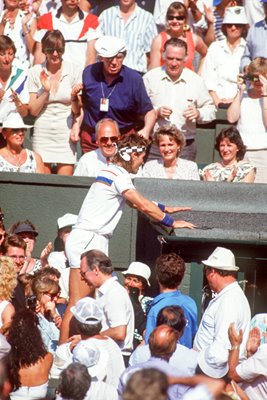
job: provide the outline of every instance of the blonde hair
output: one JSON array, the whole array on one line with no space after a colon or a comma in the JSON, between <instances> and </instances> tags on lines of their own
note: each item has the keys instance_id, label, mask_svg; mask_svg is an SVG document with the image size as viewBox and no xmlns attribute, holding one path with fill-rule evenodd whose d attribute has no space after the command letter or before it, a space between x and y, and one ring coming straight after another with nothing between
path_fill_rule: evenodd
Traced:
<instances>
[{"instance_id":1,"label":"blonde hair","mask_svg":"<svg viewBox=\"0 0 267 400\"><path fill-rule=\"evenodd\" d=\"M260 74L266 77L267 75L267 59L262 57L258 57L254 59L253 59L249 65L247 70L249 74Z\"/></svg>"},{"instance_id":2,"label":"blonde hair","mask_svg":"<svg viewBox=\"0 0 267 400\"><path fill-rule=\"evenodd\" d=\"M0 258L0 300L11 300L13 292L17 284L17 271L12 259L10 257L2 256Z\"/></svg>"},{"instance_id":3,"label":"blonde hair","mask_svg":"<svg viewBox=\"0 0 267 400\"><path fill-rule=\"evenodd\" d=\"M39 300L40 300L43 294L47 293L56 294L60 293L60 287L58 283L52 279L48 277L44 276L45 277L38 276L33 279L32 284L32 290L38 301Z\"/></svg>"},{"instance_id":4,"label":"blonde hair","mask_svg":"<svg viewBox=\"0 0 267 400\"><path fill-rule=\"evenodd\" d=\"M180 148L178 152L177 157L182 150L185 145L186 142L184 134L174 125L163 125L157 129L154 135L154 139L153 140L155 144L159 147L160 139L163 136L167 136L175 142Z\"/></svg>"}]
</instances>

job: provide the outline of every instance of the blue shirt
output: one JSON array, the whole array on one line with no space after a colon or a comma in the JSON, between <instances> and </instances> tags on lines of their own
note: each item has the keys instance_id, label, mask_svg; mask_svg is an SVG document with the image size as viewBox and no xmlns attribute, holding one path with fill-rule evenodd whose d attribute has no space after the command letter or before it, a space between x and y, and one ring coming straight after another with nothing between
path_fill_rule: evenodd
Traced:
<instances>
[{"instance_id":1,"label":"blue shirt","mask_svg":"<svg viewBox=\"0 0 267 400\"><path fill-rule=\"evenodd\" d=\"M197 307L195 301L187 295L182 294L179 290L177 290L170 292L162 293L155 297L152 303L150 310L148 314L147 319L145 338L145 342L148 343L148 339L151 332L155 329L156 325L157 316L160 310L168 306L176 305L182 307L186 318L188 323L182 336L179 341L183 345L189 348L192 348L193 340L195 335L197 331Z\"/></svg>"},{"instance_id":2,"label":"blue shirt","mask_svg":"<svg viewBox=\"0 0 267 400\"><path fill-rule=\"evenodd\" d=\"M246 39L247 43L244 53L241 60L241 72L243 72L243 68L251 62L254 58L261 57L267 58L267 24L265 19L258 22L250 28Z\"/></svg>"},{"instance_id":3,"label":"blue shirt","mask_svg":"<svg viewBox=\"0 0 267 400\"><path fill-rule=\"evenodd\" d=\"M106 81L103 72L103 63L99 62L86 67L83 72L83 91L82 95L84 114L83 123L90 127L89 128L94 129L96 124L100 119L109 118L116 120L120 129L126 131L134 128L140 116L144 116L148 112L154 108L147 94L141 75L135 71L123 65L118 77L113 80L109 85ZM109 107L107 112L100 111L100 102L101 98L105 98L109 100Z\"/></svg>"}]
</instances>

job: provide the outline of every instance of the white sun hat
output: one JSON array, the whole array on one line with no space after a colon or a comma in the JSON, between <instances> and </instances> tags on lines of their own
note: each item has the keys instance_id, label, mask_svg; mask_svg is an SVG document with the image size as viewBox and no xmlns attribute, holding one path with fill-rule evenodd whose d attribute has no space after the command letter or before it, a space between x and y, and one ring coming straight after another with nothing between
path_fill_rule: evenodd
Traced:
<instances>
[{"instance_id":1,"label":"white sun hat","mask_svg":"<svg viewBox=\"0 0 267 400\"><path fill-rule=\"evenodd\" d=\"M238 271L239 267L235 265L235 258L233 252L228 249L221 247L217 247L209 257L207 260L203 260L202 263L207 266L210 267L221 270L230 271Z\"/></svg>"},{"instance_id":2,"label":"white sun hat","mask_svg":"<svg viewBox=\"0 0 267 400\"><path fill-rule=\"evenodd\" d=\"M135 261L137 262L132 262L129 266L127 270L122 272L122 274L127 275L127 274L136 275L144 278L149 286L150 286L150 284L149 279L151 275L151 271L148 265L145 264L141 262L139 262Z\"/></svg>"},{"instance_id":3,"label":"white sun hat","mask_svg":"<svg viewBox=\"0 0 267 400\"><path fill-rule=\"evenodd\" d=\"M58 229L60 229L75 225L77 221L78 216L74 214L68 213L57 219Z\"/></svg>"},{"instance_id":4,"label":"white sun hat","mask_svg":"<svg viewBox=\"0 0 267 400\"><path fill-rule=\"evenodd\" d=\"M227 7L225 13L224 18L222 23L225 24L248 24L248 21L246 15L245 8L241 6L234 6L232 7Z\"/></svg>"},{"instance_id":5,"label":"white sun hat","mask_svg":"<svg viewBox=\"0 0 267 400\"><path fill-rule=\"evenodd\" d=\"M72 363L72 354L70 348L71 343L66 343L59 345L56 350L52 367L50 371L50 377L56 379L58 378L60 374L68 365Z\"/></svg>"},{"instance_id":6,"label":"white sun hat","mask_svg":"<svg viewBox=\"0 0 267 400\"><path fill-rule=\"evenodd\" d=\"M102 36L97 40L95 44L95 48L98 54L101 56L105 58L110 58L115 56L119 53L127 51L126 50L126 48L124 40L116 37L110 36Z\"/></svg>"},{"instance_id":7,"label":"white sun hat","mask_svg":"<svg viewBox=\"0 0 267 400\"><path fill-rule=\"evenodd\" d=\"M83 340L78 343L73 350L73 362L79 362L87 367L88 371L91 376L93 380L102 381L106 378L107 372L107 367L109 356L105 348L99 348L89 339Z\"/></svg>"},{"instance_id":8,"label":"white sun hat","mask_svg":"<svg viewBox=\"0 0 267 400\"><path fill-rule=\"evenodd\" d=\"M16 129L20 128L25 129L33 127L32 125L26 125L23 120L19 113L14 111L15 112L11 111L13 112L9 112L5 118L3 120L2 124L2 128Z\"/></svg>"}]
</instances>

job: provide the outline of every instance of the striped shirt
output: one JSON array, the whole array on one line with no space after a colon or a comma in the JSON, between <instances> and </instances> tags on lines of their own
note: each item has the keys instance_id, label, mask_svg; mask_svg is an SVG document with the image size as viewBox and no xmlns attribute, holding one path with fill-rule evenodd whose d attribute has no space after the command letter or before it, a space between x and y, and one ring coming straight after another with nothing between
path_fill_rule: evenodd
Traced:
<instances>
[{"instance_id":1,"label":"striped shirt","mask_svg":"<svg viewBox=\"0 0 267 400\"><path fill-rule=\"evenodd\" d=\"M225 35L223 33L221 29L222 27L223 20L224 18L220 16L216 10L213 11L214 17L214 24L215 40L220 41L225 39Z\"/></svg>"},{"instance_id":2,"label":"striped shirt","mask_svg":"<svg viewBox=\"0 0 267 400\"><path fill-rule=\"evenodd\" d=\"M136 5L135 10L125 24L121 15L119 6L113 6L102 12L99 17L99 26L98 28L103 35L108 35L117 37L125 40L127 51L127 55L124 61L124 64L131 68L143 73L147 71L147 64L146 53L150 52L152 41L157 34L157 28L152 14L142 9Z\"/></svg>"}]
</instances>

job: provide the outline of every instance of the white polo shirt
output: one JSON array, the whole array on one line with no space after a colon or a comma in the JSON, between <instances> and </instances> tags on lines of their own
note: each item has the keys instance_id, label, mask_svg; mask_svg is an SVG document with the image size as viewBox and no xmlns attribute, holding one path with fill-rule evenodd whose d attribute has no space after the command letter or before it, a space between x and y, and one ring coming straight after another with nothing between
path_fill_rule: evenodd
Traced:
<instances>
[{"instance_id":1,"label":"white polo shirt","mask_svg":"<svg viewBox=\"0 0 267 400\"><path fill-rule=\"evenodd\" d=\"M110 238L122 215L125 202L123 195L123 192L130 189L135 189L128 172L123 168L113 164L100 171L95 181L88 192L83 203L74 229L81 229L90 231Z\"/></svg>"},{"instance_id":2,"label":"white polo shirt","mask_svg":"<svg viewBox=\"0 0 267 400\"><path fill-rule=\"evenodd\" d=\"M124 341L117 341L117 343L121 349L123 354L129 354L132 349L133 344L134 324L134 313L131 301L127 292L123 286L118 282L117 277L111 277L99 288L96 295L96 299L98 303L104 312L104 317L102 321L102 332L110 328L114 328L122 325L126 325L126 337Z\"/></svg>"}]
</instances>

